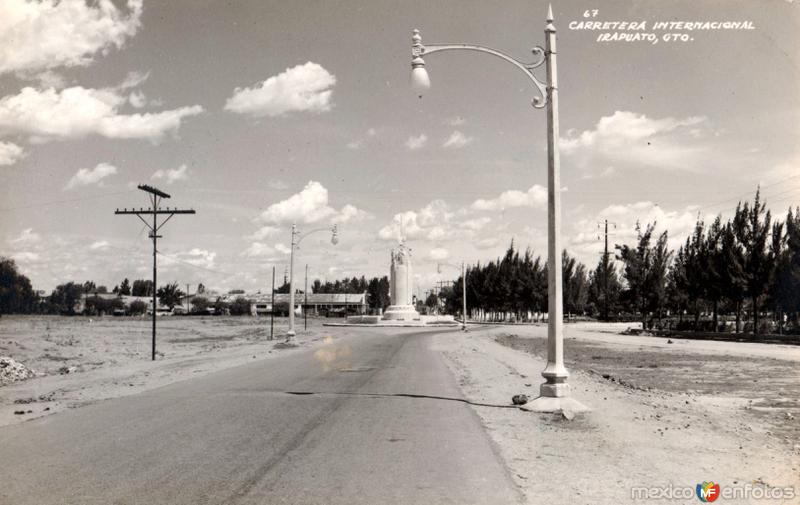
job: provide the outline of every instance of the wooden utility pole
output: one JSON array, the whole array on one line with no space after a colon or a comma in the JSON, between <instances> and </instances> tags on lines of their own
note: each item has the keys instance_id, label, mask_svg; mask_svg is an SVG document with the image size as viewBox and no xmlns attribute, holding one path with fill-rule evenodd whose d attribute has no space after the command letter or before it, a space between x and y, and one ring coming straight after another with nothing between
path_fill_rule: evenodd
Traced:
<instances>
[{"instance_id":1,"label":"wooden utility pole","mask_svg":"<svg viewBox=\"0 0 800 505\"><path fill-rule=\"evenodd\" d=\"M185 210L165 208L161 210L160 205L161 200L165 198L170 198L170 195L148 185L138 185L138 189L149 193L149 197L152 205L151 209L126 209L122 210L116 209L115 214L120 215L126 214L136 215L150 230L149 236L153 241L153 282L152 337L152 360L156 359L156 323L157 301L157 239L163 237L157 233L170 218L176 214L195 214L194 210ZM168 215L159 225L158 220L158 215ZM152 216L152 224L146 220L141 216Z\"/></svg>"},{"instance_id":2,"label":"wooden utility pole","mask_svg":"<svg viewBox=\"0 0 800 505\"><path fill-rule=\"evenodd\" d=\"M608 227L609 223L606 218L604 221L604 241L603 264L603 281L604 301L603 314L604 320L609 321L609 309L608 300L609 296L608 289L609 267L608 235ZM614 228L616 228L616 223L611 223ZM601 225L598 222L598 227Z\"/></svg>"},{"instance_id":3,"label":"wooden utility pole","mask_svg":"<svg viewBox=\"0 0 800 505\"><path fill-rule=\"evenodd\" d=\"M275 302L275 266L273 266L272 273L272 280L271 301L271 305L270 316L271 314L270 323L270 340L274 340L274 324Z\"/></svg>"}]
</instances>

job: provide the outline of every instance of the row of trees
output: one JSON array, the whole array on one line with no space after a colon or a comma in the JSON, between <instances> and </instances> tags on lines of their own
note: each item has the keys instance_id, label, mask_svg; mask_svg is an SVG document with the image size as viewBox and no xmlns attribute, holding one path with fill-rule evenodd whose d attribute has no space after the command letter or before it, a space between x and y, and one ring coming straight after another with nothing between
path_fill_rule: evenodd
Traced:
<instances>
[{"instance_id":1,"label":"row of trees","mask_svg":"<svg viewBox=\"0 0 800 505\"><path fill-rule=\"evenodd\" d=\"M389 280L387 276L379 277L374 277L368 280L364 276L358 277L354 277L341 280L323 282L318 279L313 282L312 287L312 293L343 293L356 294L367 293L367 303L370 309L377 311L379 309L384 310L390 305L389 284Z\"/></svg>"},{"instance_id":2,"label":"row of trees","mask_svg":"<svg viewBox=\"0 0 800 505\"><path fill-rule=\"evenodd\" d=\"M774 221L757 191L753 201L738 205L732 218L724 222L719 215L709 227L699 219L691 236L675 252L668 248L668 232L656 233L656 223L636 226L637 243L616 245L615 259L622 264L618 270L609 254L604 254L594 270L590 271L564 250L562 257L563 299L565 313L583 314L601 318L638 317L646 327L661 323L669 313L681 329L717 331L721 328L719 314L735 316L735 332L742 331L743 312L748 312L752 322L744 329L757 333L776 329L783 332L786 321L790 329L797 330L800 311L800 209L789 210L784 221ZM530 318L547 311L547 265L529 250L521 254L512 243L503 258L467 268L467 301L470 317L497 320ZM449 311L460 312L463 279L459 278L451 289L443 292ZM703 313L711 313L710 321L700 321ZM772 319L761 322L758 317L767 313ZM684 322L684 314L692 314L691 320Z\"/></svg>"}]
</instances>

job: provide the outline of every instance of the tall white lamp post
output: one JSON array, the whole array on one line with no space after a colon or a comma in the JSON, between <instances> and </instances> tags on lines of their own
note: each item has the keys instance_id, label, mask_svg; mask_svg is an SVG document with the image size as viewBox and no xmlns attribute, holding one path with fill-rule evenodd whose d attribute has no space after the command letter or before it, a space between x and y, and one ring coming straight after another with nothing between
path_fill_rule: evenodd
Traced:
<instances>
[{"instance_id":1,"label":"tall white lamp post","mask_svg":"<svg viewBox=\"0 0 800 505\"><path fill-rule=\"evenodd\" d=\"M467 330L467 313L466 290L466 277L465 264L466 263L462 262L460 267L449 263L437 263L437 272L441 274L441 266L446 265L455 268L460 268L462 276L462 329L465 333Z\"/></svg>"},{"instance_id":2,"label":"tall white lamp post","mask_svg":"<svg viewBox=\"0 0 800 505\"><path fill-rule=\"evenodd\" d=\"M537 60L531 63L523 63L499 51L487 47L469 44L437 44L423 45L419 30L414 30L412 37L412 61L411 86L420 98L430 86L430 79L425 68L423 57L441 51L467 50L489 54L510 63L522 71L530 80L539 94L533 101L532 106L537 109L547 107L548 186L548 363L542 374L546 381L540 385L540 396L525 407L541 412L580 411L588 409L570 396L570 388L567 382L568 374L563 362L563 322L560 223L560 200L558 94L556 56L556 29L553 23L552 6L548 10L545 30L546 48L538 46L531 49ZM534 70L544 64L546 68L546 83L541 82L534 74Z\"/></svg>"},{"instance_id":3,"label":"tall white lamp post","mask_svg":"<svg viewBox=\"0 0 800 505\"><path fill-rule=\"evenodd\" d=\"M294 254L295 250L303 239L316 232L327 231L331 231L331 243L335 246L338 242L338 228L335 224L330 228L321 228L313 229L303 234L298 230L296 224L292 224L292 235L290 257L289 282L290 297L289 304L289 328L286 339L286 343L294 343L296 333L295 328L295 294L293 278Z\"/></svg>"}]
</instances>

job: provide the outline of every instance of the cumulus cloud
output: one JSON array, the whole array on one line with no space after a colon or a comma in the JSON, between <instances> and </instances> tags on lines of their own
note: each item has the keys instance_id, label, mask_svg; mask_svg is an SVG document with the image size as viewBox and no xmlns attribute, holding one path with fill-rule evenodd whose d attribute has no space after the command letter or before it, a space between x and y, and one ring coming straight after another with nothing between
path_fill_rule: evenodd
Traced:
<instances>
[{"instance_id":1,"label":"cumulus cloud","mask_svg":"<svg viewBox=\"0 0 800 505\"><path fill-rule=\"evenodd\" d=\"M258 241L262 240L270 236L275 235L280 233L281 229L280 227L267 225L262 227L254 233L246 238L253 240Z\"/></svg>"},{"instance_id":2,"label":"cumulus cloud","mask_svg":"<svg viewBox=\"0 0 800 505\"><path fill-rule=\"evenodd\" d=\"M106 54L111 48L121 48L127 39L135 35L139 27L142 10L142 0L128 0L126 13L118 9L111 0L100 0L89 2L82 0L44 0L38 1L16 0L4 0L0 5L0 74L11 72L29 74L60 67L86 66L92 62L96 53Z\"/></svg>"},{"instance_id":3,"label":"cumulus cloud","mask_svg":"<svg viewBox=\"0 0 800 505\"><path fill-rule=\"evenodd\" d=\"M546 206L548 194L547 189L539 185L534 185L525 192L517 190L511 190L501 193L497 198L491 199L477 199L471 206L472 210L483 211L494 211L517 207L530 207L542 209Z\"/></svg>"},{"instance_id":4,"label":"cumulus cloud","mask_svg":"<svg viewBox=\"0 0 800 505\"><path fill-rule=\"evenodd\" d=\"M22 231L20 235L14 238L9 240L10 244L18 246L30 245L31 244L38 243L41 239L40 235L34 232L32 228L27 228Z\"/></svg>"},{"instance_id":5,"label":"cumulus cloud","mask_svg":"<svg viewBox=\"0 0 800 505\"><path fill-rule=\"evenodd\" d=\"M251 243L249 247L244 250L241 255L249 257L256 257L260 258L269 257L275 257L277 254L275 248L265 243L256 241L256 242Z\"/></svg>"},{"instance_id":6,"label":"cumulus cloud","mask_svg":"<svg viewBox=\"0 0 800 505\"><path fill-rule=\"evenodd\" d=\"M281 243L279 243L275 245L275 249L279 252L285 255L287 255L291 253L291 248Z\"/></svg>"},{"instance_id":7,"label":"cumulus cloud","mask_svg":"<svg viewBox=\"0 0 800 505\"><path fill-rule=\"evenodd\" d=\"M560 139L560 148L563 155L574 160L578 167L588 171L598 166L606 171L609 166L651 167L668 169L695 170L702 168L702 161L707 153L706 147L698 142L702 130L692 127L706 123L706 117L696 116L679 119L670 117L655 119L629 111L616 111L613 115L602 117L593 129L579 133L572 131L567 132L567 137Z\"/></svg>"},{"instance_id":8,"label":"cumulus cloud","mask_svg":"<svg viewBox=\"0 0 800 505\"><path fill-rule=\"evenodd\" d=\"M66 189L70 189L81 186L96 184L101 185L103 179L117 173L117 168L107 163L99 163L94 169L83 168L79 169L75 175L70 179L65 188Z\"/></svg>"},{"instance_id":9,"label":"cumulus cloud","mask_svg":"<svg viewBox=\"0 0 800 505\"><path fill-rule=\"evenodd\" d=\"M257 117L269 116L274 117L281 116L289 112L325 112L330 110L333 87L336 82L336 77L317 63L307 62L307 63L290 68L257 84L250 88L235 88L233 95L226 101L225 110Z\"/></svg>"},{"instance_id":10,"label":"cumulus cloud","mask_svg":"<svg viewBox=\"0 0 800 505\"><path fill-rule=\"evenodd\" d=\"M443 200L435 200L417 211L407 211L395 214L391 222L379 230L379 238L386 240L399 240L404 237L408 239L416 239L441 240L452 238L456 233L452 225L455 214Z\"/></svg>"},{"instance_id":11,"label":"cumulus cloud","mask_svg":"<svg viewBox=\"0 0 800 505\"><path fill-rule=\"evenodd\" d=\"M163 260L163 264L168 265L174 265L181 262L189 264L200 268L213 269L215 265L216 252L198 248L193 248L188 251L182 251L174 254L164 255Z\"/></svg>"},{"instance_id":12,"label":"cumulus cloud","mask_svg":"<svg viewBox=\"0 0 800 505\"><path fill-rule=\"evenodd\" d=\"M261 218L264 222L274 225L298 222L307 223L313 223L328 219L332 222L344 222L366 216L365 212L351 205L345 205L339 212L329 205L328 191L321 183L311 180L301 191L280 202L271 205L262 213Z\"/></svg>"},{"instance_id":13,"label":"cumulus cloud","mask_svg":"<svg viewBox=\"0 0 800 505\"><path fill-rule=\"evenodd\" d=\"M184 164L179 167L175 169L169 169L165 170L161 169L157 170L151 177L152 180L158 180L162 179L166 181L167 184L171 184L175 182L175 181L187 179L187 166Z\"/></svg>"},{"instance_id":14,"label":"cumulus cloud","mask_svg":"<svg viewBox=\"0 0 800 505\"><path fill-rule=\"evenodd\" d=\"M421 149L426 143L428 139L426 135L423 133L417 136L410 136L405 143L405 146L410 150L414 150Z\"/></svg>"},{"instance_id":15,"label":"cumulus cloud","mask_svg":"<svg viewBox=\"0 0 800 505\"><path fill-rule=\"evenodd\" d=\"M135 108L143 108L147 103L146 96L142 92L137 90L133 92L129 95L129 101L131 105Z\"/></svg>"},{"instance_id":16,"label":"cumulus cloud","mask_svg":"<svg viewBox=\"0 0 800 505\"><path fill-rule=\"evenodd\" d=\"M444 248L432 248L428 254L429 258L435 261L439 261L444 260L448 258L450 254L448 250Z\"/></svg>"},{"instance_id":17,"label":"cumulus cloud","mask_svg":"<svg viewBox=\"0 0 800 505\"><path fill-rule=\"evenodd\" d=\"M0 133L11 134L26 134L38 141L81 138L92 135L123 139L140 138L158 141L168 132L177 130L184 118L200 114L204 109L198 105L152 113L120 114L119 110L129 99L119 88L89 89L78 86L59 90L52 88L41 90L26 86L17 94L0 98Z\"/></svg>"},{"instance_id":18,"label":"cumulus cloud","mask_svg":"<svg viewBox=\"0 0 800 505\"><path fill-rule=\"evenodd\" d=\"M577 221L575 227L579 232L567 239L567 249L588 265L596 265L597 255L603 248L602 237L597 227L597 221L605 219L615 224L609 228L613 233L609 238L614 244L635 244L637 234L635 228L638 220L644 228L648 223L657 223L656 233L660 234L664 231L668 231L668 246L674 250L681 245L694 228L698 215L695 205L676 210L668 210L651 201L641 201L633 203L609 205L597 214ZM713 222L714 215L700 216L707 222Z\"/></svg>"},{"instance_id":19,"label":"cumulus cloud","mask_svg":"<svg viewBox=\"0 0 800 505\"><path fill-rule=\"evenodd\" d=\"M445 148L461 148L473 142L475 138L464 135L461 131L456 130L448 137L442 145Z\"/></svg>"},{"instance_id":20,"label":"cumulus cloud","mask_svg":"<svg viewBox=\"0 0 800 505\"><path fill-rule=\"evenodd\" d=\"M77 171L68 182L65 189L71 189L75 187L91 185L96 184L102 187L102 180L107 177L116 174L118 171L116 167L107 163L100 163L92 169L86 168L82 168Z\"/></svg>"},{"instance_id":21,"label":"cumulus cloud","mask_svg":"<svg viewBox=\"0 0 800 505\"><path fill-rule=\"evenodd\" d=\"M13 143L0 141L0 166L7 165L12 165L24 158L26 154L23 148Z\"/></svg>"},{"instance_id":22,"label":"cumulus cloud","mask_svg":"<svg viewBox=\"0 0 800 505\"><path fill-rule=\"evenodd\" d=\"M108 248L110 244L109 243L108 241L97 241L93 243L89 246L90 251L91 250L99 250Z\"/></svg>"}]
</instances>

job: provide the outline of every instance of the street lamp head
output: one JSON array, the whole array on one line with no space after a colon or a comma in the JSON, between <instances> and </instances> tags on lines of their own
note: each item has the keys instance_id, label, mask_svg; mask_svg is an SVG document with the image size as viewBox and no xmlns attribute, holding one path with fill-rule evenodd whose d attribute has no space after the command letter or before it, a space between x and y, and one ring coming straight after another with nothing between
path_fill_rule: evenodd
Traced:
<instances>
[{"instance_id":1,"label":"street lamp head","mask_svg":"<svg viewBox=\"0 0 800 505\"><path fill-rule=\"evenodd\" d=\"M430 80L427 72L425 68L425 62L421 55L424 54L425 49L421 42L421 36L418 29L414 29L412 37L412 70L410 78L410 83L413 91L421 98L426 91L430 88Z\"/></svg>"}]
</instances>

